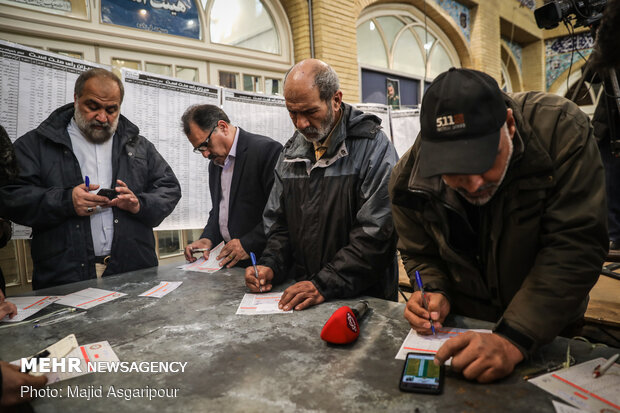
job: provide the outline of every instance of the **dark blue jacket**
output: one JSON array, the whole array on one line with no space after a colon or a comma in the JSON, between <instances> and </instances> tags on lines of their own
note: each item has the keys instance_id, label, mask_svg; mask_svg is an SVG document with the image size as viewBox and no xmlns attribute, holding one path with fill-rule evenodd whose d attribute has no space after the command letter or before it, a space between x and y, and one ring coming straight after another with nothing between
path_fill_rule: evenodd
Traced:
<instances>
[{"instance_id":1,"label":"dark blue jacket","mask_svg":"<svg viewBox=\"0 0 620 413\"><path fill-rule=\"evenodd\" d=\"M240 128L237 144L235 162L231 186L229 209L228 230L232 239L239 239L243 248L247 253L254 252L257 256L261 255L266 243L262 215L274 181L274 168L282 148L281 144L267 137L250 133ZM212 209L207 223L200 238L209 238L215 246L223 240L219 227L219 206L221 198L221 178L222 168L211 162L209 166L209 186L212 203ZM244 267L252 263L245 259L236 265Z\"/></svg>"},{"instance_id":2,"label":"dark blue jacket","mask_svg":"<svg viewBox=\"0 0 620 413\"><path fill-rule=\"evenodd\" d=\"M72 150L71 141L66 129L74 113L73 102L57 109L43 123L17 140L14 145L20 170L20 174L16 181L0 188L0 214L15 222L32 227L33 290L83 280L96 277L93 245L89 217L77 216L73 205L72 192L74 187L85 182L79 164ZM150 142L140 135L137 127L121 115L114 140L112 156L113 182L122 179L140 200L140 212L135 214L113 207L114 219L114 232L110 261L104 275L110 275L158 265L152 228L160 224L173 210L181 196L180 185L171 168Z\"/></svg>"}]
</instances>

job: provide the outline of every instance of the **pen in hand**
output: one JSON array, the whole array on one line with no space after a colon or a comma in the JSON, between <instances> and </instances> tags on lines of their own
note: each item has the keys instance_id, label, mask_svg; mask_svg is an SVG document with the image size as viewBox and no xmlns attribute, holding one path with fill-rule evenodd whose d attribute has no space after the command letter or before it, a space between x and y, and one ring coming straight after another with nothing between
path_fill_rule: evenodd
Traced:
<instances>
[{"instance_id":1,"label":"pen in hand","mask_svg":"<svg viewBox=\"0 0 620 413\"><path fill-rule=\"evenodd\" d=\"M259 292L263 293L262 292L262 288L260 285L260 281L258 276L258 272L255 254L252 252L250 252L250 257L254 268L255 274L256 277L259 282Z\"/></svg>"},{"instance_id":2,"label":"pen in hand","mask_svg":"<svg viewBox=\"0 0 620 413\"><path fill-rule=\"evenodd\" d=\"M425 310L429 311L428 308L428 304L425 295L423 284L419 273L416 269L415 273L416 277L416 282L421 293L422 297L423 306ZM436 331L434 327L433 321L430 317L430 311L429 313L429 320L431 328L433 334L436 335Z\"/></svg>"},{"instance_id":3,"label":"pen in hand","mask_svg":"<svg viewBox=\"0 0 620 413\"><path fill-rule=\"evenodd\" d=\"M89 185L90 183L89 177L87 176L85 176L85 185L87 190L90 191Z\"/></svg>"}]
</instances>

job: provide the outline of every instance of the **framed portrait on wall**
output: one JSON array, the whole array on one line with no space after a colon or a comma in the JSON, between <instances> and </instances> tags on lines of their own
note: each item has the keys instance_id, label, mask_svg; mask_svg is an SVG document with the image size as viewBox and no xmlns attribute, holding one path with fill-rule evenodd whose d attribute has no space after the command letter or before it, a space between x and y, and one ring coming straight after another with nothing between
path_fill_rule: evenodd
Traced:
<instances>
[{"instance_id":1,"label":"framed portrait on wall","mask_svg":"<svg viewBox=\"0 0 620 413\"><path fill-rule=\"evenodd\" d=\"M397 79L386 78L386 87L387 105L394 109L400 109L400 95L399 80Z\"/></svg>"}]
</instances>

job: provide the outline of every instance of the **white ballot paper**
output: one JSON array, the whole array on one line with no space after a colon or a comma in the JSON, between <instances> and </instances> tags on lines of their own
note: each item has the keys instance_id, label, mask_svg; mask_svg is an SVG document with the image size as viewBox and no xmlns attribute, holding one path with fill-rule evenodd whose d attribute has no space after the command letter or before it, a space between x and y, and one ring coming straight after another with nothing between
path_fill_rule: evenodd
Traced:
<instances>
[{"instance_id":1,"label":"white ballot paper","mask_svg":"<svg viewBox=\"0 0 620 413\"><path fill-rule=\"evenodd\" d=\"M17 314L13 319L9 319L8 315L0 321L5 322L15 322L22 321L36 313L59 299L59 296L31 296L27 297L11 297L6 299L17 307Z\"/></svg>"},{"instance_id":2,"label":"white ballot paper","mask_svg":"<svg viewBox=\"0 0 620 413\"><path fill-rule=\"evenodd\" d=\"M252 294L246 293L244 296L236 313L238 315L249 315L290 313L294 310L284 311L278 308L278 303L283 293L281 292L272 293Z\"/></svg>"},{"instance_id":3,"label":"white ballot paper","mask_svg":"<svg viewBox=\"0 0 620 413\"><path fill-rule=\"evenodd\" d=\"M594 378L592 373L596 366L604 364L606 360L602 358L597 358L571 367L542 375L529 380L529 382L581 409L592 412L620 412L620 369L620 365L614 364L600 377Z\"/></svg>"},{"instance_id":4,"label":"white ballot paper","mask_svg":"<svg viewBox=\"0 0 620 413\"><path fill-rule=\"evenodd\" d=\"M586 411L574 407L563 403L561 403L553 399L552 403L556 413L586 413Z\"/></svg>"},{"instance_id":5,"label":"white ballot paper","mask_svg":"<svg viewBox=\"0 0 620 413\"><path fill-rule=\"evenodd\" d=\"M98 365L101 363L114 362L118 363L119 359L107 341L103 341L80 346L79 346L67 354L66 358L77 358L80 360L79 371L78 370L63 372L53 372L45 374L48 379L47 385L83 375L93 372L93 367L89 368L89 363L97 363ZM99 370L106 371L100 367L98 367Z\"/></svg>"},{"instance_id":6,"label":"white ballot paper","mask_svg":"<svg viewBox=\"0 0 620 413\"><path fill-rule=\"evenodd\" d=\"M177 267L186 271L194 271L210 273L216 272L222 268L217 258L225 244L223 241L221 243L210 251L209 257L208 261L203 258L205 257L201 257L192 263L187 264Z\"/></svg>"},{"instance_id":7,"label":"white ballot paper","mask_svg":"<svg viewBox=\"0 0 620 413\"><path fill-rule=\"evenodd\" d=\"M405 361L407 353L412 352L435 354L445 341L458 335L471 331L485 333L491 333L491 330L483 329L466 329L448 327L444 327L436 330L437 334L435 335L419 335L412 328L400 348L395 358ZM452 359L448 359L445 364L450 365Z\"/></svg>"},{"instance_id":8,"label":"white ballot paper","mask_svg":"<svg viewBox=\"0 0 620 413\"><path fill-rule=\"evenodd\" d=\"M103 303L108 302L128 294L118 292L93 288L88 288L83 290L67 295L58 300L57 303L68 306L85 309L89 309Z\"/></svg>"},{"instance_id":9,"label":"white ballot paper","mask_svg":"<svg viewBox=\"0 0 620 413\"><path fill-rule=\"evenodd\" d=\"M160 298L166 295L174 290L180 286L183 282L161 281L160 284L141 294L138 296L153 297Z\"/></svg>"}]
</instances>

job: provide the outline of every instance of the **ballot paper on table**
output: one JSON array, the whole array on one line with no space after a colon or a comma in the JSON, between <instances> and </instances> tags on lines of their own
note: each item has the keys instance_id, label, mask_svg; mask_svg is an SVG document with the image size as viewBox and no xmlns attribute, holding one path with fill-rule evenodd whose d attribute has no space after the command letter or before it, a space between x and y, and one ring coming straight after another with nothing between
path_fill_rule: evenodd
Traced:
<instances>
[{"instance_id":1,"label":"ballot paper on table","mask_svg":"<svg viewBox=\"0 0 620 413\"><path fill-rule=\"evenodd\" d=\"M553 399L552 403L556 413L587 413L585 410L579 409L572 406L561 403Z\"/></svg>"},{"instance_id":2,"label":"ballot paper on table","mask_svg":"<svg viewBox=\"0 0 620 413\"><path fill-rule=\"evenodd\" d=\"M412 352L435 354L446 341L451 338L465 333L469 331L484 333L491 333L491 330L483 329L466 329L447 327L443 327L436 330L437 334L435 335L421 335L411 329L400 348L395 358L405 361L407 353ZM445 364L450 365L452 359L448 359Z\"/></svg>"},{"instance_id":3,"label":"ballot paper on table","mask_svg":"<svg viewBox=\"0 0 620 413\"><path fill-rule=\"evenodd\" d=\"M281 292L277 292L275 293L249 294L247 292L244 296L236 313L238 315L259 315L270 314L291 313L293 310L285 311L278 308L278 304L283 293Z\"/></svg>"},{"instance_id":4,"label":"ballot paper on table","mask_svg":"<svg viewBox=\"0 0 620 413\"><path fill-rule=\"evenodd\" d=\"M45 375L48 379L47 385L94 372L88 366L88 362L96 362L100 363L111 362L119 362L119 359L108 342L108 340L94 343L79 346L67 354L66 358L76 358L80 359L80 371L64 372L58 372L46 373Z\"/></svg>"},{"instance_id":5,"label":"ballot paper on table","mask_svg":"<svg viewBox=\"0 0 620 413\"><path fill-rule=\"evenodd\" d=\"M596 366L605 363L605 358L598 358L571 367L542 375L529 380L529 382L575 406L586 411L607 412L620 412L620 369L620 365L614 364L600 377L594 378L592 374Z\"/></svg>"},{"instance_id":6,"label":"ballot paper on table","mask_svg":"<svg viewBox=\"0 0 620 413\"><path fill-rule=\"evenodd\" d=\"M75 335L71 334L36 354L40 354L46 350L50 353L44 357L58 360L79 359L79 369L65 368L65 372L60 371L41 373L30 372L29 374L36 376L44 375L48 378L47 385L61 381L91 373L93 369L89 367L88 362L96 362L97 366L101 363L111 362L118 363L119 359L107 341L93 343L80 346L76 340ZM10 363L19 367L22 359ZM62 370L61 368L53 369L49 370ZM66 367L69 362L65 362Z\"/></svg>"},{"instance_id":7,"label":"ballot paper on table","mask_svg":"<svg viewBox=\"0 0 620 413\"><path fill-rule=\"evenodd\" d=\"M7 316L0 321L5 322L15 322L22 321L36 313L59 299L59 296L31 296L27 297L11 297L6 299L17 307L17 315L11 319Z\"/></svg>"},{"instance_id":8,"label":"ballot paper on table","mask_svg":"<svg viewBox=\"0 0 620 413\"><path fill-rule=\"evenodd\" d=\"M221 269L222 267L217 259L217 257L220 253L225 244L223 241L210 251L209 259L205 261L204 257L200 257L194 262L177 267L186 271L193 271L209 273L213 273Z\"/></svg>"},{"instance_id":9,"label":"ballot paper on table","mask_svg":"<svg viewBox=\"0 0 620 413\"><path fill-rule=\"evenodd\" d=\"M56 303L68 306L85 309L89 309L103 303L108 302L126 295L128 294L118 292L93 288L88 288L83 290L67 295L58 300Z\"/></svg>"},{"instance_id":10,"label":"ballot paper on table","mask_svg":"<svg viewBox=\"0 0 620 413\"><path fill-rule=\"evenodd\" d=\"M139 295L140 296L161 298L174 290L180 286L183 282L161 281L160 284Z\"/></svg>"},{"instance_id":11,"label":"ballot paper on table","mask_svg":"<svg viewBox=\"0 0 620 413\"><path fill-rule=\"evenodd\" d=\"M34 355L26 358L29 360L36 359L38 365L38 358L61 359L68 355L73 350L78 347L78 343L74 334L70 334L62 339L47 347ZM35 371L30 371L29 373L34 376L40 376L46 374ZM21 366L21 359L10 362L12 365Z\"/></svg>"}]
</instances>

